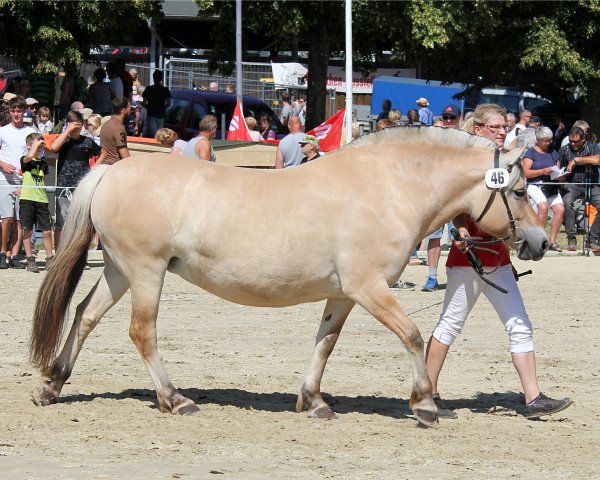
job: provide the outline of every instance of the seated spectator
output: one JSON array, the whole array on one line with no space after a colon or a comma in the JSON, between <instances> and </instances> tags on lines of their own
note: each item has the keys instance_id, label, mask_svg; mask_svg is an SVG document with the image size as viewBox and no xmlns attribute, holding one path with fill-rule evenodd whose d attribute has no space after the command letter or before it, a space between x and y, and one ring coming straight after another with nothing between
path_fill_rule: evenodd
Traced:
<instances>
[{"instance_id":1,"label":"seated spectator","mask_svg":"<svg viewBox=\"0 0 600 480\"><path fill-rule=\"evenodd\" d=\"M545 225L547 221L549 203L553 211L553 215L549 240L549 250L560 252L561 250L555 241L564 217L565 207L557 185L548 185L551 181L550 174L557 163L559 156L556 151L549 149L553 139L553 132L547 127L542 126L535 130L536 144L525 152L523 160L524 172L528 182L527 192L533 204L537 205L539 223Z\"/></svg>"},{"instance_id":2,"label":"seated spectator","mask_svg":"<svg viewBox=\"0 0 600 480\"><path fill-rule=\"evenodd\" d=\"M258 142L262 141L263 139L260 132L256 131L257 122L255 118L251 116L249 116L245 118L245 120L249 130L250 136L251 137L253 141Z\"/></svg>"},{"instance_id":3,"label":"seated spectator","mask_svg":"<svg viewBox=\"0 0 600 480\"><path fill-rule=\"evenodd\" d=\"M87 124L86 129L88 136L92 137L95 142L100 146L100 130L102 122L102 117L98 114L91 114L88 118L86 124Z\"/></svg>"},{"instance_id":4,"label":"seated spectator","mask_svg":"<svg viewBox=\"0 0 600 480\"><path fill-rule=\"evenodd\" d=\"M396 127L396 124L387 118L377 121L376 127L376 130L379 130L387 128Z\"/></svg>"},{"instance_id":5,"label":"seated spectator","mask_svg":"<svg viewBox=\"0 0 600 480\"><path fill-rule=\"evenodd\" d=\"M380 113L377 118L377 122L381 121L379 120L387 119L392 106L392 102L388 99L384 99L382 103L382 110Z\"/></svg>"},{"instance_id":6,"label":"seated spectator","mask_svg":"<svg viewBox=\"0 0 600 480\"><path fill-rule=\"evenodd\" d=\"M174 155L183 155L187 142L177 138L179 137L176 132L168 128L160 128L155 135L155 139L158 143L171 149L170 153Z\"/></svg>"}]
</instances>

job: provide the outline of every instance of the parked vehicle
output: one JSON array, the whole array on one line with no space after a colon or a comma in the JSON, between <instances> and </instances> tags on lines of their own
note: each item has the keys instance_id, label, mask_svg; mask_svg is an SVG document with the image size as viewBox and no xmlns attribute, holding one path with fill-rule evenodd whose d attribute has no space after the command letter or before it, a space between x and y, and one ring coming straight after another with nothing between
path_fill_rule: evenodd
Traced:
<instances>
[{"instance_id":1,"label":"parked vehicle","mask_svg":"<svg viewBox=\"0 0 600 480\"><path fill-rule=\"evenodd\" d=\"M509 88L501 87L490 87L476 90L468 94L465 98L465 111L473 111L477 105L484 103L495 103L503 106L509 112L517 113L523 110L528 110L532 112L536 109L550 104L552 102L544 97L531 92Z\"/></svg>"},{"instance_id":2,"label":"parked vehicle","mask_svg":"<svg viewBox=\"0 0 600 480\"><path fill-rule=\"evenodd\" d=\"M171 90L171 100L166 112L164 126L177 132L181 139L188 140L197 135L199 122L202 117L208 114L216 115L218 123L217 138L225 138L237 101L237 95L228 93L190 90ZM259 122L262 115L269 117L271 127L277 134L277 138L283 138L287 132L271 108L258 98L243 95L243 104L244 116L253 116ZM225 134L223 137L221 128L223 114L225 118Z\"/></svg>"},{"instance_id":3,"label":"parked vehicle","mask_svg":"<svg viewBox=\"0 0 600 480\"><path fill-rule=\"evenodd\" d=\"M401 77L381 76L374 79L371 109L371 117L376 118L382 110L382 103L385 98L391 100L393 109L398 109L405 116L408 109L417 109L416 100L423 97L429 101L429 108L436 117L441 115L442 109L449 104L457 104L463 111L463 100L456 98L467 87L459 83L445 84L441 82Z\"/></svg>"}]
</instances>

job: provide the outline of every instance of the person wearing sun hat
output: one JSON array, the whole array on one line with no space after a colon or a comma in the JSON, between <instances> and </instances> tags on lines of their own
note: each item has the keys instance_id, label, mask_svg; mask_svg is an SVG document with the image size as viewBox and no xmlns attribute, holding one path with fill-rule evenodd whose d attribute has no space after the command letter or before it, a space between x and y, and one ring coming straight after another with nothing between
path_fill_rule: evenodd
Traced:
<instances>
[{"instance_id":1,"label":"person wearing sun hat","mask_svg":"<svg viewBox=\"0 0 600 480\"><path fill-rule=\"evenodd\" d=\"M315 159L319 157L319 141L317 137L313 135L305 135L302 141L298 142L301 145L302 153L306 156L301 160L300 164L306 163Z\"/></svg>"},{"instance_id":2,"label":"person wearing sun hat","mask_svg":"<svg viewBox=\"0 0 600 480\"><path fill-rule=\"evenodd\" d=\"M429 108L429 103L427 99L421 96L416 102L419 109L419 117L421 124L429 126L433 125L433 114Z\"/></svg>"}]
</instances>

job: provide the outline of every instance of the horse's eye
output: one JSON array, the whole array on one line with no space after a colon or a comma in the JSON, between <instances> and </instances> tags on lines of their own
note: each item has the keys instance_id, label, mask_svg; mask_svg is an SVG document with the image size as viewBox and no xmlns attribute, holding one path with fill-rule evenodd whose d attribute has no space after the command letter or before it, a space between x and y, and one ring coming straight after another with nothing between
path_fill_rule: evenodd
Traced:
<instances>
[{"instance_id":1,"label":"horse's eye","mask_svg":"<svg viewBox=\"0 0 600 480\"><path fill-rule=\"evenodd\" d=\"M513 190L514 195L519 198L524 198L526 193L526 190L524 189Z\"/></svg>"}]
</instances>

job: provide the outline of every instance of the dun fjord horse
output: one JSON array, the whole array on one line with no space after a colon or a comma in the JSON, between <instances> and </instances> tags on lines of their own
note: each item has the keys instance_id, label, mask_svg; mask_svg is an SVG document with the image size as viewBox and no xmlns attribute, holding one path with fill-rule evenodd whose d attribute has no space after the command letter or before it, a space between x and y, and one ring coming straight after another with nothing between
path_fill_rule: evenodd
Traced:
<instances>
[{"instance_id":1,"label":"dun fjord horse","mask_svg":"<svg viewBox=\"0 0 600 480\"><path fill-rule=\"evenodd\" d=\"M438 418L424 359L422 335L400 306L389 286L399 279L415 243L463 211L477 219L491 196L483 174L493 166L495 146L484 138L457 131L431 128L415 129L392 128L368 135L325 157L298 167L275 171L236 168L167 155L127 159L112 166L95 168L78 186L62 236L60 248L39 290L33 323L30 358L46 377L36 402L45 406L56 402L87 336L111 307L130 289L132 301L130 336L149 370L162 412L190 414L199 410L192 400L183 396L171 383L158 354L156 320L165 273L169 271L226 300L250 306L278 307L327 299L316 341L314 352L297 401L297 410L322 419L335 416L323 399L319 388L326 364L350 311L357 302L400 338L408 351L413 365L413 387L409 405L420 422L429 426ZM528 201L524 179L517 152L504 155L500 163L510 171L510 184L505 187L507 202L516 224L510 240L519 244L521 258L541 259L548 241ZM87 249L96 232L102 241L105 267L101 278L77 308L68 338L60 354L56 358L66 311L86 263ZM489 233L501 237L510 233L507 209L498 194L479 224Z\"/></svg>"}]
</instances>

